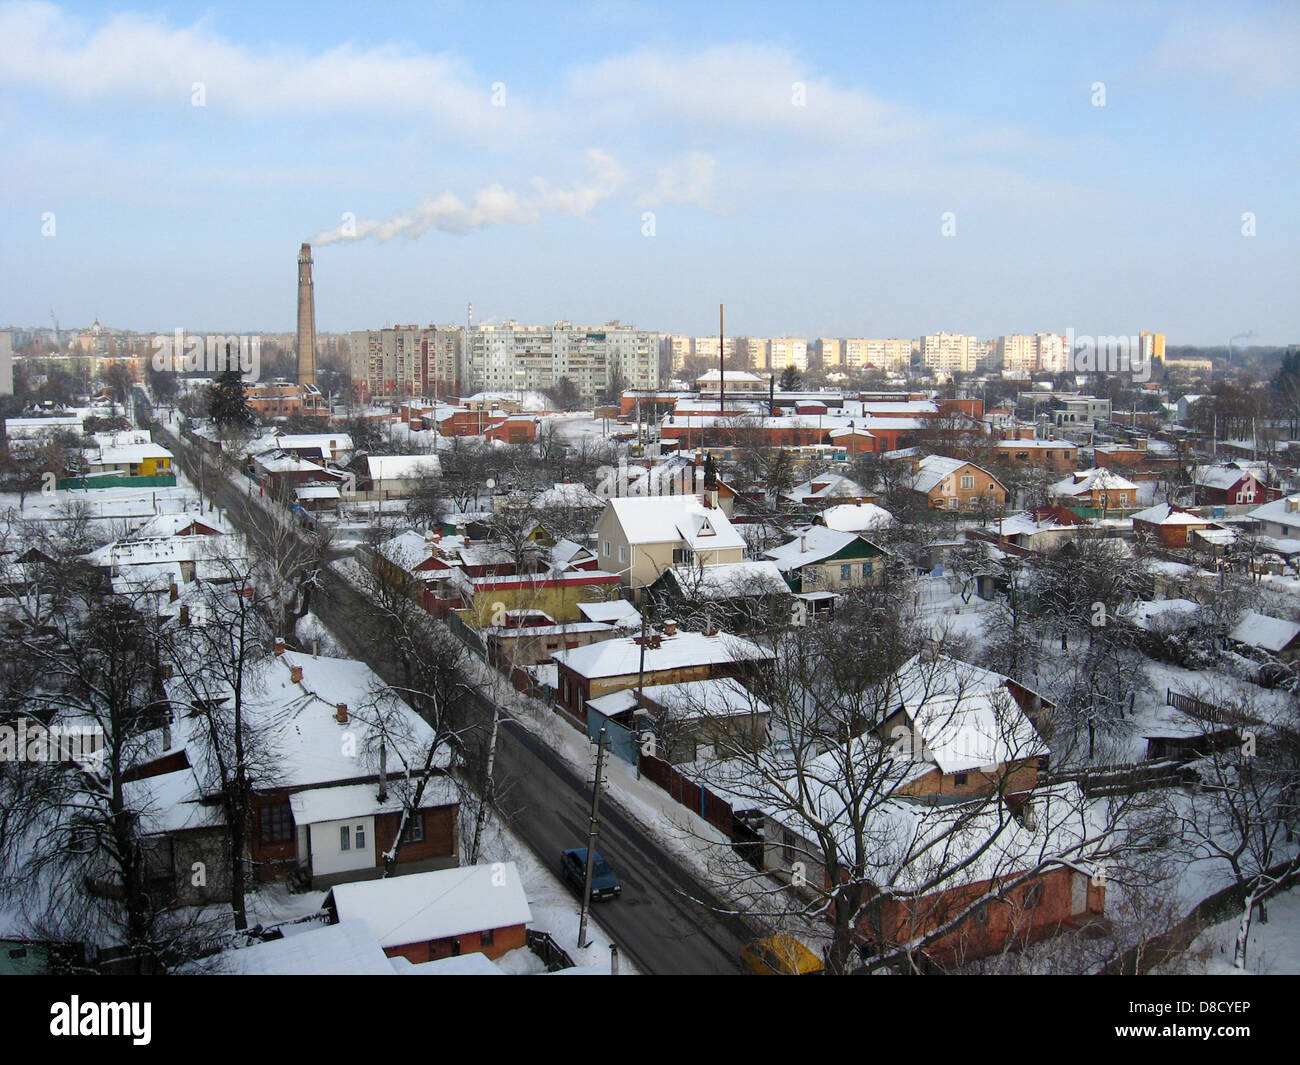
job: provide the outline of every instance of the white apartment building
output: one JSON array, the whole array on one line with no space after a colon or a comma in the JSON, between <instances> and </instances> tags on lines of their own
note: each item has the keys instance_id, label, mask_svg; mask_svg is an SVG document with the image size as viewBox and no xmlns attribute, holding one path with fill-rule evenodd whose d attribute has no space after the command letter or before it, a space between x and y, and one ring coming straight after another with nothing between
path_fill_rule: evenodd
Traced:
<instances>
[{"instance_id":1,"label":"white apartment building","mask_svg":"<svg viewBox=\"0 0 1300 1065\"><path fill-rule=\"evenodd\" d=\"M905 371L910 367L912 352L912 341L908 339L891 338L887 339L847 338L842 341L843 365L846 370L857 370L871 368L889 371Z\"/></svg>"},{"instance_id":2,"label":"white apartment building","mask_svg":"<svg viewBox=\"0 0 1300 1065\"><path fill-rule=\"evenodd\" d=\"M808 359L807 343L805 339L790 337L777 337L765 340L766 360L762 368L777 373L792 367L803 372L807 369Z\"/></svg>"},{"instance_id":3,"label":"white apartment building","mask_svg":"<svg viewBox=\"0 0 1300 1065\"><path fill-rule=\"evenodd\" d=\"M719 338L715 335L697 337L693 338L691 343L693 356L700 359L704 359L713 364L717 363L719 356ZM730 362L736 354L736 338L728 337L723 340L723 356Z\"/></svg>"},{"instance_id":4,"label":"white apartment building","mask_svg":"<svg viewBox=\"0 0 1300 1065\"><path fill-rule=\"evenodd\" d=\"M999 336L997 343L997 361L1003 371L1015 372L1028 374L1038 370L1038 345L1036 337L1023 334Z\"/></svg>"},{"instance_id":5,"label":"white apartment building","mask_svg":"<svg viewBox=\"0 0 1300 1065\"><path fill-rule=\"evenodd\" d=\"M842 341L837 338L818 338L814 343L814 349L821 363L822 368L828 371L842 368Z\"/></svg>"},{"instance_id":6,"label":"white apartment building","mask_svg":"<svg viewBox=\"0 0 1300 1065\"><path fill-rule=\"evenodd\" d=\"M942 333L924 336L922 344L922 361L926 367L948 372L972 372L977 369L985 352L984 346L973 336Z\"/></svg>"}]
</instances>

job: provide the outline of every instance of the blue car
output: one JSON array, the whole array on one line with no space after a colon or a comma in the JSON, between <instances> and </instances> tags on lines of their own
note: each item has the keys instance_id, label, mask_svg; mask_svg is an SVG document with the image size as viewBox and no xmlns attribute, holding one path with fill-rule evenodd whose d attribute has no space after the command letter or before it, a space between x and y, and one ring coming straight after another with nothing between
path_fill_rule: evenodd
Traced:
<instances>
[{"instance_id":1,"label":"blue car","mask_svg":"<svg viewBox=\"0 0 1300 1065\"><path fill-rule=\"evenodd\" d=\"M622 890L622 885L607 863L597 851L594 855L591 896L592 901L604 901L620 897ZM565 850L561 856L561 870L564 876L581 895L585 883L587 848Z\"/></svg>"}]
</instances>

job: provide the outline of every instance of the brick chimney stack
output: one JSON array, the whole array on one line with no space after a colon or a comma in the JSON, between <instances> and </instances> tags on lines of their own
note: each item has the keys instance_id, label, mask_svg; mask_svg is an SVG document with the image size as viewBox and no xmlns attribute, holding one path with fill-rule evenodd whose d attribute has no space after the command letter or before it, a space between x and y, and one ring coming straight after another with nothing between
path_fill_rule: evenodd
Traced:
<instances>
[{"instance_id":1,"label":"brick chimney stack","mask_svg":"<svg viewBox=\"0 0 1300 1065\"><path fill-rule=\"evenodd\" d=\"M337 703L336 710L335 720L341 724L345 724L349 721L348 712L348 708L346 703Z\"/></svg>"},{"instance_id":2,"label":"brick chimney stack","mask_svg":"<svg viewBox=\"0 0 1300 1065\"><path fill-rule=\"evenodd\" d=\"M316 373L314 289L311 248L309 244L302 243L298 259L297 355L297 383L301 386L316 384Z\"/></svg>"}]
</instances>

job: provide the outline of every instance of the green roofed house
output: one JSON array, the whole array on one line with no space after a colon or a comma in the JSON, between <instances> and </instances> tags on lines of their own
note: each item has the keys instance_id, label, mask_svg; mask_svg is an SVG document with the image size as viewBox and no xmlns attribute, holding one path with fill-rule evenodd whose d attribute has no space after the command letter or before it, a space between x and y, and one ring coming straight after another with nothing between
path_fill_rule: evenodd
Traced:
<instances>
[{"instance_id":1,"label":"green roofed house","mask_svg":"<svg viewBox=\"0 0 1300 1065\"><path fill-rule=\"evenodd\" d=\"M877 546L856 533L839 531L820 526L810 526L791 541L765 552L765 557L773 561L795 593L846 588L880 584L885 574L885 553Z\"/></svg>"}]
</instances>

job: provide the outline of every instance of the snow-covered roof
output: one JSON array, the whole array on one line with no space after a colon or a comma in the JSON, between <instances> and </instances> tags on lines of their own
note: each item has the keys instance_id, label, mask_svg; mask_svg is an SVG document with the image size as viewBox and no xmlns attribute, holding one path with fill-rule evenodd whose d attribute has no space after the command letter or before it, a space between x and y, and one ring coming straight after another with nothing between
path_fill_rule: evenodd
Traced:
<instances>
[{"instance_id":1,"label":"snow-covered roof","mask_svg":"<svg viewBox=\"0 0 1300 1065\"><path fill-rule=\"evenodd\" d=\"M1132 521L1158 525L1178 526L1191 525L1209 525L1211 522L1195 513L1186 511L1171 504L1164 503L1143 510L1132 515Z\"/></svg>"},{"instance_id":2,"label":"snow-covered roof","mask_svg":"<svg viewBox=\"0 0 1300 1065\"><path fill-rule=\"evenodd\" d=\"M163 834L199 828L218 827L225 823L219 805L203 805L197 778L193 769L187 766L183 769L130 781L123 784L123 796L128 808L139 817L141 830L146 834Z\"/></svg>"},{"instance_id":3,"label":"snow-covered roof","mask_svg":"<svg viewBox=\"0 0 1300 1065\"><path fill-rule=\"evenodd\" d=\"M1254 476L1252 471L1242 468L1234 463L1198 466L1193 469L1193 483L1199 486L1223 490L1229 490L1245 477Z\"/></svg>"},{"instance_id":4,"label":"snow-covered roof","mask_svg":"<svg viewBox=\"0 0 1300 1065\"><path fill-rule=\"evenodd\" d=\"M822 512L821 519L826 527L836 531L860 533L867 530L885 528L893 523L893 515L885 509L873 503L843 504L830 507Z\"/></svg>"},{"instance_id":5,"label":"snow-covered roof","mask_svg":"<svg viewBox=\"0 0 1300 1065\"><path fill-rule=\"evenodd\" d=\"M921 460L913 477L912 486L915 490L928 494L949 476L968 465L967 461L939 455L929 455Z\"/></svg>"},{"instance_id":6,"label":"snow-covered roof","mask_svg":"<svg viewBox=\"0 0 1300 1065\"><path fill-rule=\"evenodd\" d=\"M838 498L858 498L869 494L860 484L841 474L827 472L814 477L785 493L786 498L801 502L808 497L820 500L828 500Z\"/></svg>"},{"instance_id":7,"label":"snow-covered roof","mask_svg":"<svg viewBox=\"0 0 1300 1065\"><path fill-rule=\"evenodd\" d=\"M669 568L680 589L688 595L706 599L722 599L746 596L788 594L790 589L777 565L770 561L747 561L699 566L681 565Z\"/></svg>"},{"instance_id":8,"label":"snow-covered roof","mask_svg":"<svg viewBox=\"0 0 1300 1065\"><path fill-rule=\"evenodd\" d=\"M1239 643L1276 653L1283 651L1300 635L1300 623L1277 618L1254 611L1246 611L1230 634L1230 638Z\"/></svg>"},{"instance_id":9,"label":"snow-covered roof","mask_svg":"<svg viewBox=\"0 0 1300 1065\"><path fill-rule=\"evenodd\" d=\"M353 451L353 441L348 433L326 433L324 434L289 434L278 436L275 440L275 445L285 450L319 450L324 458L329 459L341 453Z\"/></svg>"},{"instance_id":10,"label":"snow-covered roof","mask_svg":"<svg viewBox=\"0 0 1300 1065\"><path fill-rule=\"evenodd\" d=\"M694 550L722 550L745 547L744 541L724 512L717 508L706 507L698 496L677 496L616 497L606 503L612 510L630 544L645 544L682 542Z\"/></svg>"},{"instance_id":11,"label":"snow-covered roof","mask_svg":"<svg viewBox=\"0 0 1300 1065\"><path fill-rule=\"evenodd\" d=\"M1094 491L1137 490L1137 485L1105 467L1094 467L1093 469L1077 472L1070 476L1054 483L1049 490L1052 495L1061 496L1082 496Z\"/></svg>"},{"instance_id":12,"label":"snow-covered roof","mask_svg":"<svg viewBox=\"0 0 1300 1065\"><path fill-rule=\"evenodd\" d=\"M87 461L92 465L134 465L151 458L172 458L172 453L166 448L156 443L138 443L86 450Z\"/></svg>"},{"instance_id":13,"label":"snow-covered roof","mask_svg":"<svg viewBox=\"0 0 1300 1065\"><path fill-rule=\"evenodd\" d=\"M531 505L535 508L601 509L606 501L579 482L558 483L532 497Z\"/></svg>"},{"instance_id":14,"label":"snow-covered roof","mask_svg":"<svg viewBox=\"0 0 1300 1065\"><path fill-rule=\"evenodd\" d=\"M579 612L589 620L612 625L617 628L640 628L642 621L640 613L632 603L626 600L620 599L600 602L581 603L577 604Z\"/></svg>"},{"instance_id":15,"label":"snow-covered roof","mask_svg":"<svg viewBox=\"0 0 1300 1065\"><path fill-rule=\"evenodd\" d=\"M295 825L300 826L399 811L403 808L402 798L391 790L384 802L378 800L378 784L363 784L307 789L290 795L290 803ZM435 782L431 780L426 788L426 795ZM446 790L435 787L435 795Z\"/></svg>"},{"instance_id":16,"label":"snow-covered roof","mask_svg":"<svg viewBox=\"0 0 1300 1065\"><path fill-rule=\"evenodd\" d=\"M1268 502L1248 512L1247 517L1257 521L1269 521L1294 528L1300 529L1300 494L1295 494L1287 497ZM1294 507L1299 509L1290 509Z\"/></svg>"},{"instance_id":17,"label":"snow-covered roof","mask_svg":"<svg viewBox=\"0 0 1300 1065\"><path fill-rule=\"evenodd\" d=\"M505 971L493 961L479 951L413 964L406 956L398 955L388 960L394 972L399 975L457 976L506 975Z\"/></svg>"},{"instance_id":18,"label":"snow-covered roof","mask_svg":"<svg viewBox=\"0 0 1300 1065\"><path fill-rule=\"evenodd\" d=\"M707 635L697 632L678 631L674 636L662 635L657 646L651 641L644 648L644 668L647 672L772 659L773 653L744 638L726 633ZM552 659L589 678L626 676L640 672L643 650L637 637L625 637L556 652Z\"/></svg>"},{"instance_id":19,"label":"snow-covered roof","mask_svg":"<svg viewBox=\"0 0 1300 1065\"><path fill-rule=\"evenodd\" d=\"M373 934L362 920L348 919L333 925L307 927L300 931L293 926L286 927L284 938L222 953L210 971L234 975L288 976L337 975L393 975L393 968Z\"/></svg>"},{"instance_id":20,"label":"snow-covered roof","mask_svg":"<svg viewBox=\"0 0 1300 1065\"><path fill-rule=\"evenodd\" d=\"M389 948L532 922L532 914L515 862L504 862L409 874L375 880L335 885L331 891L339 922L355 918L363 922L382 948Z\"/></svg>"},{"instance_id":21,"label":"snow-covered roof","mask_svg":"<svg viewBox=\"0 0 1300 1065\"><path fill-rule=\"evenodd\" d=\"M412 455L406 456L385 455L367 457L367 465L369 476L374 480L418 479L424 477L440 475L441 470L439 458L435 455Z\"/></svg>"},{"instance_id":22,"label":"snow-covered roof","mask_svg":"<svg viewBox=\"0 0 1300 1065\"><path fill-rule=\"evenodd\" d=\"M766 557L773 560L781 571L786 572L820 562L835 555L847 546L860 538L857 532L840 531L823 526L814 525L809 527L793 540L765 552Z\"/></svg>"},{"instance_id":23,"label":"snow-covered roof","mask_svg":"<svg viewBox=\"0 0 1300 1065\"><path fill-rule=\"evenodd\" d=\"M381 739L385 745L391 789L402 791L404 770L410 766L413 775L420 771L435 734L426 721L391 691L364 661L330 658L286 650L247 670L244 680L243 712L247 721L260 732L266 751L274 752L258 779L258 785L300 789L377 775ZM199 720L178 711L172 731L180 743L189 747L190 732L203 726ZM204 794L215 794L219 783L196 761L196 769ZM191 696L179 679L167 682L172 699L183 705ZM441 770L449 766L450 754L441 749L432 766ZM348 722L340 723L335 717L340 702L348 707ZM295 683L291 677L294 667L302 668L301 680ZM202 750L202 737L194 736L196 750Z\"/></svg>"},{"instance_id":24,"label":"snow-covered roof","mask_svg":"<svg viewBox=\"0 0 1300 1065\"><path fill-rule=\"evenodd\" d=\"M919 654L898 670L899 701L933 761L946 773L993 766L1047 754L1048 748L1007 688L1008 677L944 655L938 655L930 662Z\"/></svg>"}]
</instances>

